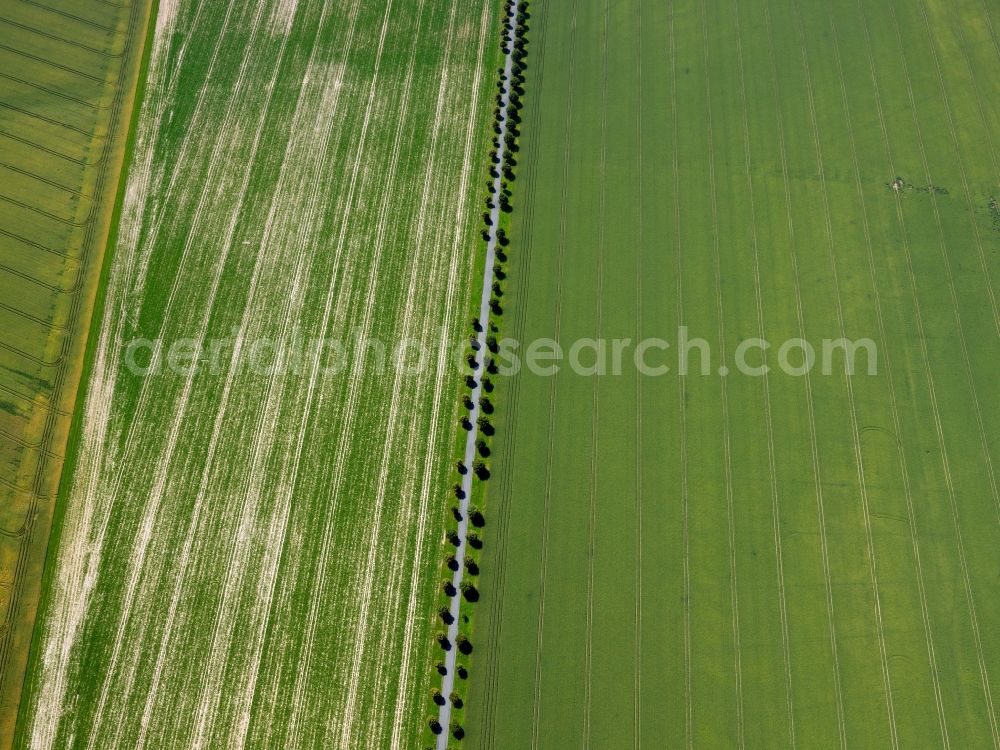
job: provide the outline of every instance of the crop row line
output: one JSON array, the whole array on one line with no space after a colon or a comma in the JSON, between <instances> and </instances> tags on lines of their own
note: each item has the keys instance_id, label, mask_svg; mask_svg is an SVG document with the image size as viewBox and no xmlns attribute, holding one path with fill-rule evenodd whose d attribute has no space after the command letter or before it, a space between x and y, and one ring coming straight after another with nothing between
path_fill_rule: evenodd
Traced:
<instances>
[{"instance_id":1,"label":"crop row line","mask_svg":"<svg viewBox=\"0 0 1000 750\"><path fill-rule=\"evenodd\" d=\"M931 369L916 282L901 203L896 193L896 205L899 222L904 234L903 246L910 280L923 364L926 377L949 503L954 523L958 555L967 607L971 622L980 675L994 746L1000 748L1000 734L995 713L975 601L960 522L955 488L943 430L934 378ZM962 347L965 369L971 385L980 429L982 424L978 398L972 379L959 310L936 195L932 190L930 198L953 309ZM917 108L907 61L906 48L903 42L893 3L888 4L894 33L899 47L907 94L924 172L929 184L931 176L917 113ZM994 502L998 503L997 490L987 452L986 456ZM867 33L867 18L865 24Z\"/></svg>"},{"instance_id":2,"label":"crop row line","mask_svg":"<svg viewBox=\"0 0 1000 750\"><path fill-rule=\"evenodd\" d=\"M107 26L87 18L73 14L61 9L55 8L35 0L19 0L22 2L59 16L81 23L83 25L92 27L112 34L119 30L114 26Z\"/></svg>"},{"instance_id":3,"label":"crop row line","mask_svg":"<svg viewBox=\"0 0 1000 750\"><path fill-rule=\"evenodd\" d=\"M0 23L6 24L29 32L50 39L97 54L108 59L119 59L123 57L124 52L118 53L111 53L104 49L96 48L51 32L46 32L31 25L18 22L5 17L0 16Z\"/></svg>"},{"instance_id":4,"label":"crop row line","mask_svg":"<svg viewBox=\"0 0 1000 750\"><path fill-rule=\"evenodd\" d=\"M820 540L820 549L825 588L826 608L830 650L833 663L833 680L840 747L846 750L847 742L842 684L837 643L835 619L824 501L823 485L819 458L813 393L811 379L808 373L804 377L810 440L809 438ZM789 254L792 266L793 284L797 321L800 337L805 336L805 327L796 244L795 225L792 211L791 190L781 102L781 90L774 47L773 31L769 3L765 3L764 14L769 58L775 95L776 120L784 193L784 200L789 237Z\"/></svg>"}]
</instances>

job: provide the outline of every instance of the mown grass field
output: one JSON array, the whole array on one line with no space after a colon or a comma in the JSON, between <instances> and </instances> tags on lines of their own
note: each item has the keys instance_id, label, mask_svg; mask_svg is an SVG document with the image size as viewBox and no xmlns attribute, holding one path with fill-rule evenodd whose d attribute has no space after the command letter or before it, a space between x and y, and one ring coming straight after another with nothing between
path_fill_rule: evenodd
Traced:
<instances>
[{"instance_id":1,"label":"mown grass field","mask_svg":"<svg viewBox=\"0 0 1000 750\"><path fill-rule=\"evenodd\" d=\"M321 0L161 0L136 139L72 473L58 522L15 745L36 748L410 747L417 743L431 679L432 620L449 470L458 417L459 368L442 352L416 375L365 356L334 375L280 347L324 337L351 346L356 336L380 339L391 349L402 338L461 340L473 276L478 211L485 175L499 8L488 2ZM164 368L144 376L129 364L129 341L162 341ZM166 363L167 349L184 338L203 342L205 355L185 372ZM248 353L256 350L267 362L290 365L254 371Z\"/></svg>"},{"instance_id":2,"label":"mown grass field","mask_svg":"<svg viewBox=\"0 0 1000 750\"><path fill-rule=\"evenodd\" d=\"M1000 9L981 0L889 2L577 1L533 5L527 103L504 325L521 342L548 336L567 344L584 337L676 339L679 324L713 345L712 375L678 377L673 349L669 375L581 377L565 368L553 379L523 373L498 388L498 428L466 727L475 748L1000 747L996 702L1000 694L1000 499L995 471L1000 453L1000 402L993 393L1000 342L996 287L1000 278L996 134L1000 119ZM766 378L716 374L743 339L760 336L775 344L800 337L815 343L844 336L877 342L878 374L792 376L775 369ZM888 186L898 174L907 185L897 193Z\"/></svg>"},{"instance_id":3,"label":"mown grass field","mask_svg":"<svg viewBox=\"0 0 1000 750\"><path fill-rule=\"evenodd\" d=\"M119 184L151 4L140 0L127 3L11 0L0 5L0 747L10 747L34 620L57 490L83 366L84 353Z\"/></svg>"}]
</instances>

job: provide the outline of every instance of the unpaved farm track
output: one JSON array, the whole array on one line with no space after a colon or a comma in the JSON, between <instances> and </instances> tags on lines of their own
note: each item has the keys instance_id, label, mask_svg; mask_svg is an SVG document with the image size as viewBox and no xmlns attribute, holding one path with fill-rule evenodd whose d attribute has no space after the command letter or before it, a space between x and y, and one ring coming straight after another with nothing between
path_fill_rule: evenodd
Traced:
<instances>
[{"instance_id":1,"label":"unpaved farm track","mask_svg":"<svg viewBox=\"0 0 1000 750\"><path fill-rule=\"evenodd\" d=\"M377 5L355 0L162 0L135 149L86 404L79 452L39 626L17 743L36 748L411 747L429 682L432 591L445 515L446 460L456 435L458 371L444 350L417 374L401 373L371 355L334 374L310 362L293 367L291 353L279 353L269 373L244 366L261 341L380 339L391 345L405 337L431 341L458 336L472 275L477 190L486 155L494 3L391 0ZM140 337L170 345L180 339L223 342L220 356L189 370L138 375L129 365L128 343Z\"/></svg>"}]
</instances>

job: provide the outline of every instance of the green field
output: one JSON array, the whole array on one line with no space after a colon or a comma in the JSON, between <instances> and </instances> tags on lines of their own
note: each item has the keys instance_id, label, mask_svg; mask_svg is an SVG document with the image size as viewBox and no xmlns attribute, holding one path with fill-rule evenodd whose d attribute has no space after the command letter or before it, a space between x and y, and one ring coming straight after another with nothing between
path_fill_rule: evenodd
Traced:
<instances>
[{"instance_id":1,"label":"green field","mask_svg":"<svg viewBox=\"0 0 1000 750\"><path fill-rule=\"evenodd\" d=\"M37 748L409 748L417 744L431 680L432 616L447 509L442 501L458 425L460 371L443 351L415 375L368 355L336 373L293 348L320 338L353 347L357 337L385 341L459 339L473 286L478 214L486 172L499 10L492 2L400 0L372 4L361 0L161 0L117 237L108 273L74 459L56 524L15 746ZM171 366L178 342L195 355ZM159 369L150 358L152 345L160 347Z\"/></svg>"},{"instance_id":2,"label":"green field","mask_svg":"<svg viewBox=\"0 0 1000 750\"><path fill-rule=\"evenodd\" d=\"M641 376L629 362L620 376L583 377L564 367L554 378L522 373L498 388L498 423L487 509L487 528L464 746L477 748L1000 747L995 700L1000 697L1000 501L994 461L1000 459L1000 400L994 396L1000 326L994 282L1000 282L997 135L1000 124L1000 8L980 0L898 2L573 0L533 4L524 133L503 332L520 340L660 337L676 344L681 324L712 345L711 375L677 376L675 349L649 356L674 365L667 376ZM820 340L871 338L877 346L877 375L819 372L794 377L777 367L778 344L793 338ZM742 341L756 336L771 341L768 376L719 375Z\"/></svg>"},{"instance_id":3,"label":"green field","mask_svg":"<svg viewBox=\"0 0 1000 750\"><path fill-rule=\"evenodd\" d=\"M117 4L92 0L9 0L0 4L0 748L10 746L37 605L43 565L92 316L121 172L151 5L143 0Z\"/></svg>"}]
</instances>

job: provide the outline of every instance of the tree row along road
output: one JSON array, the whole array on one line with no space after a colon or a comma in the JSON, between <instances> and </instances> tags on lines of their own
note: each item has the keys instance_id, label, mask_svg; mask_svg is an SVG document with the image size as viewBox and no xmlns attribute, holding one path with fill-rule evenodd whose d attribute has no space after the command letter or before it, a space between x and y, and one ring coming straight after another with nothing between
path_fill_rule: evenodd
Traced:
<instances>
[{"instance_id":1,"label":"tree row along road","mask_svg":"<svg viewBox=\"0 0 1000 750\"><path fill-rule=\"evenodd\" d=\"M449 728L452 706L448 698L454 689L457 654L457 641L462 594L461 590L465 568L464 564L467 545L468 517L474 472L471 468L474 462L478 432L479 403L482 392L482 377L487 350L486 341L490 312L490 302L494 277L494 268L501 201L497 200L490 211L491 223L485 261L475 355L477 379L471 397L473 405L469 417L472 426L467 435L464 460L467 470L462 479L463 496L460 500L461 517L457 531L460 542L455 554L457 565L452 581L454 589L450 604L451 622L448 626L447 637L451 647L446 651L445 660L446 671L443 676L441 690L445 700L439 708L438 720L442 729L437 739L437 750L447 750L450 736ZM516 31L520 0L514 0L508 18L513 28L511 43L507 45L504 60L504 77L500 108L503 115L499 122L500 130L497 141L496 162L502 165L510 112L510 100L514 45L517 40ZM501 195L502 173L498 166L494 180L494 195Z\"/></svg>"}]
</instances>

